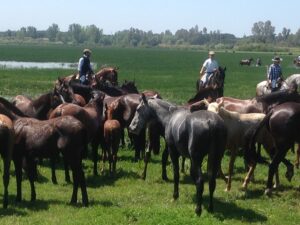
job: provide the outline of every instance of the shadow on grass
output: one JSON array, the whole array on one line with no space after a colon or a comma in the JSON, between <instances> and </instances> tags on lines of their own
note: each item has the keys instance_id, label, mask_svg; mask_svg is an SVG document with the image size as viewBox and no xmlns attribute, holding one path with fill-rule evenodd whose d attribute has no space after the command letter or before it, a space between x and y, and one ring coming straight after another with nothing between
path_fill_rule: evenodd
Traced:
<instances>
[{"instance_id":1,"label":"shadow on grass","mask_svg":"<svg viewBox=\"0 0 300 225\"><path fill-rule=\"evenodd\" d=\"M9 205L7 209L3 209L1 206L0 211L0 217L5 216L25 216L29 214L25 212L14 208L11 208Z\"/></svg>"},{"instance_id":2,"label":"shadow on grass","mask_svg":"<svg viewBox=\"0 0 300 225\"><path fill-rule=\"evenodd\" d=\"M213 216L219 219L219 220L232 219L241 220L248 223L257 222L263 222L267 221L267 217L251 209L245 209L238 206L235 203L231 202L225 202L221 201L218 199L214 198L214 211ZM205 196L207 197L204 197L204 203L203 207L207 210L207 208L209 201L209 197ZM196 203L196 196L194 199Z\"/></svg>"},{"instance_id":3,"label":"shadow on grass","mask_svg":"<svg viewBox=\"0 0 300 225\"><path fill-rule=\"evenodd\" d=\"M117 179L124 178L124 177L129 178L140 179L140 175L139 174L132 171L126 171L121 169L117 169L116 173L112 178L106 171L104 175L96 176L92 175L87 177L86 179L87 187L91 187L94 188L109 185L113 185Z\"/></svg>"}]
</instances>

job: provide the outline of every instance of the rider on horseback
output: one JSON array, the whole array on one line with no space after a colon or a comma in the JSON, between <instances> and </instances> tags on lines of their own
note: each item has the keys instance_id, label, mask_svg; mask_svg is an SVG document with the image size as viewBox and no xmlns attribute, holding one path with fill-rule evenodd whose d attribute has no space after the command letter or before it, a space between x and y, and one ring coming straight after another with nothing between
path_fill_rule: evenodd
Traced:
<instances>
[{"instance_id":1,"label":"rider on horseback","mask_svg":"<svg viewBox=\"0 0 300 225\"><path fill-rule=\"evenodd\" d=\"M88 76L94 73L90 62L91 50L87 49L84 49L83 51L83 55L79 60L78 67L79 75L79 79L81 84L86 84L86 86L89 82Z\"/></svg>"},{"instance_id":2,"label":"rider on horseback","mask_svg":"<svg viewBox=\"0 0 300 225\"><path fill-rule=\"evenodd\" d=\"M271 64L268 70L268 83L271 89L271 92L273 92L279 89L283 80L282 72L281 68L280 63L282 60L279 56L275 56L272 60L273 62L272 66Z\"/></svg>"},{"instance_id":3,"label":"rider on horseback","mask_svg":"<svg viewBox=\"0 0 300 225\"><path fill-rule=\"evenodd\" d=\"M212 75L216 72L218 72L218 63L214 58L215 52L213 51L209 51L208 55L209 57L203 64L203 65L200 71L200 87L205 87L207 84Z\"/></svg>"}]
</instances>

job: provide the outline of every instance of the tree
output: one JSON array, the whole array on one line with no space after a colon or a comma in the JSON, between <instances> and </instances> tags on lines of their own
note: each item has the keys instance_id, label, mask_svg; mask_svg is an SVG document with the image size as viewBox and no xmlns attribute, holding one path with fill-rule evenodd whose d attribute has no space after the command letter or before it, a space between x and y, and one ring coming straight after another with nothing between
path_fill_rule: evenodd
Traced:
<instances>
[{"instance_id":1,"label":"tree","mask_svg":"<svg viewBox=\"0 0 300 225\"><path fill-rule=\"evenodd\" d=\"M273 42L275 39L275 26L274 28L271 24L271 21L267 20L269 21L264 22L260 21L253 24L252 31L253 37L256 42L262 42L264 43L269 42Z\"/></svg>"},{"instance_id":2,"label":"tree","mask_svg":"<svg viewBox=\"0 0 300 225\"><path fill-rule=\"evenodd\" d=\"M47 36L50 41L55 41L57 38L57 36L60 30L59 29L58 25L53 23L47 30Z\"/></svg>"},{"instance_id":3,"label":"tree","mask_svg":"<svg viewBox=\"0 0 300 225\"><path fill-rule=\"evenodd\" d=\"M37 39L37 29L36 28L32 26L28 26L26 30L27 37L30 37L35 39L36 37Z\"/></svg>"},{"instance_id":4,"label":"tree","mask_svg":"<svg viewBox=\"0 0 300 225\"><path fill-rule=\"evenodd\" d=\"M83 43L85 40L84 32L80 24L74 24L76 23L69 25L69 28L68 33L69 33L71 38L73 42L78 43Z\"/></svg>"},{"instance_id":5,"label":"tree","mask_svg":"<svg viewBox=\"0 0 300 225\"><path fill-rule=\"evenodd\" d=\"M85 34L87 38L87 42L88 41L92 43L98 43L103 32L102 30L98 30L100 29L94 25L90 25L85 28Z\"/></svg>"}]
</instances>

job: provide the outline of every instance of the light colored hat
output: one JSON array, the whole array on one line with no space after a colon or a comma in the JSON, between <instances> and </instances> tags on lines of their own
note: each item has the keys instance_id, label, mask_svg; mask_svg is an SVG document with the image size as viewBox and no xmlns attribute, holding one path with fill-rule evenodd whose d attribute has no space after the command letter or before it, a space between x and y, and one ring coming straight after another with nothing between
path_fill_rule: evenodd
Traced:
<instances>
[{"instance_id":1,"label":"light colored hat","mask_svg":"<svg viewBox=\"0 0 300 225\"><path fill-rule=\"evenodd\" d=\"M272 60L273 62L277 61L275 62L281 62L282 60L283 59L278 56L275 56Z\"/></svg>"},{"instance_id":2,"label":"light colored hat","mask_svg":"<svg viewBox=\"0 0 300 225\"><path fill-rule=\"evenodd\" d=\"M90 53L92 53L90 49L84 49L83 52L83 54L88 53L92 54Z\"/></svg>"},{"instance_id":3,"label":"light colored hat","mask_svg":"<svg viewBox=\"0 0 300 225\"><path fill-rule=\"evenodd\" d=\"M209 51L209 53L207 54L211 55L215 55L215 52L213 51Z\"/></svg>"}]
</instances>

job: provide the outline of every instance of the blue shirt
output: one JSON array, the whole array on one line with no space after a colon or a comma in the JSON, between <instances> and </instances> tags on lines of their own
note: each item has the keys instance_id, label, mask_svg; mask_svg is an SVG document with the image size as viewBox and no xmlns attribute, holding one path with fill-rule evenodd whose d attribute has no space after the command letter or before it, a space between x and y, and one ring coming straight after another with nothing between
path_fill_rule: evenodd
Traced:
<instances>
[{"instance_id":1,"label":"blue shirt","mask_svg":"<svg viewBox=\"0 0 300 225\"><path fill-rule=\"evenodd\" d=\"M268 79L272 81L274 80L278 81L276 80L282 76L282 72L281 68L279 64L272 64L269 69L268 75Z\"/></svg>"}]
</instances>

